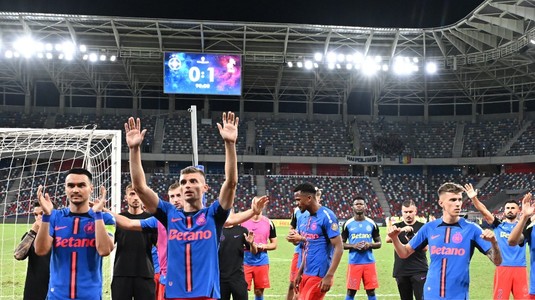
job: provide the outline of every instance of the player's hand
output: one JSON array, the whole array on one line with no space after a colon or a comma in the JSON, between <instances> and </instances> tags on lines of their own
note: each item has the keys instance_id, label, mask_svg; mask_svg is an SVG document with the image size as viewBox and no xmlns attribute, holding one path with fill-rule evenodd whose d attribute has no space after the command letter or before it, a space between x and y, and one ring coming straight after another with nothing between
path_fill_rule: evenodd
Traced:
<instances>
[{"instance_id":1,"label":"player's hand","mask_svg":"<svg viewBox=\"0 0 535 300\"><path fill-rule=\"evenodd\" d=\"M535 207L532 206L531 202L532 196L530 192L529 192L525 194L522 200L522 209L521 211L523 216L528 218L532 216L533 215L535 211Z\"/></svg>"},{"instance_id":2,"label":"player's hand","mask_svg":"<svg viewBox=\"0 0 535 300\"><path fill-rule=\"evenodd\" d=\"M413 227L411 226L406 226L402 228L401 231L403 231L407 233L412 232L413 232Z\"/></svg>"},{"instance_id":3,"label":"player's hand","mask_svg":"<svg viewBox=\"0 0 535 300\"><path fill-rule=\"evenodd\" d=\"M483 239L490 242L496 242L496 238L494 232L492 230L488 229L484 229L482 234L479 236Z\"/></svg>"},{"instance_id":4,"label":"player's hand","mask_svg":"<svg viewBox=\"0 0 535 300\"><path fill-rule=\"evenodd\" d=\"M329 291L333 284L333 275L326 274L322 279L320 283L319 284L320 291L324 293Z\"/></svg>"},{"instance_id":5,"label":"player's hand","mask_svg":"<svg viewBox=\"0 0 535 300\"><path fill-rule=\"evenodd\" d=\"M396 237L400 234L401 231L402 230L394 225L390 227L387 232L388 236L392 239Z\"/></svg>"},{"instance_id":6,"label":"player's hand","mask_svg":"<svg viewBox=\"0 0 535 300\"><path fill-rule=\"evenodd\" d=\"M239 119L234 113L229 111L228 113L223 112L222 117L222 123L217 123L218 128L221 136L225 142L236 143L238 135L238 129Z\"/></svg>"},{"instance_id":7,"label":"player's hand","mask_svg":"<svg viewBox=\"0 0 535 300\"><path fill-rule=\"evenodd\" d=\"M106 196L107 192L105 187L104 186L100 186L100 194L99 199L95 200L93 205L92 210L95 212L102 212L106 202Z\"/></svg>"},{"instance_id":8,"label":"player's hand","mask_svg":"<svg viewBox=\"0 0 535 300\"><path fill-rule=\"evenodd\" d=\"M38 232L39 229L42 223L42 217L43 216L39 215L35 217L37 218L36 219L35 221L32 225L32 228L31 228L34 232Z\"/></svg>"},{"instance_id":9,"label":"player's hand","mask_svg":"<svg viewBox=\"0 0 535 300\"><path fill-rule=\"evenodd\" d=\"M301 279L302 275L301 274L297 274L295 279L294 282L294 291L296 294L299 293L299 287L302 277Z\"/></svg>"},{"instance_id":10,"label":"player's hand","mask_svg":"<svg viewBox=\"0 0 535 300\"><path fill-rule=\"evenodd\" d=\"M139 147L143 141L145 135L147 131L146 129L142 130L141 129L141 123L139 118L135 119L131 116L125 124L124 124L126 135L126 139L127 145L131 148Z\"/></svg>"},{"instance_id":11,"label":"player's hand","mask_svg":"<svg viewBox=\"0 0 535 300\"><path fill-rule=\"evenodd\" d=\"M472 184L470 183L466 184L465 183L464 188L466 193L468 197L469 198L471 199L477 197L478 191L479 190L474 189Z\"/></svg>"},{"instance_id":12,"label":"player's hand","mask_svg":"<svg viewBox=\"0 0 535 300\"><path fill-rule=\"evenodd\" d=\"M302 236L295 230L290 230L290 231L287 237L286 236L286 240L290 242L295 245L297 245L301 242L303 241L303 236Z\"/></svg>"},{"instance_id":13,"label":"player's hand","mask_svg":"<svg viewBox=\"0 0 535 300\"><path fill-rule=\"evenodd\" d=\"M254 197L252 202L251 205L251 209L252 209L254 214L257 215L259 215L265 207L269 201L269 197L264 195L265 196L258 196Z\"/></svg>"},{"instance_id":14,"label":"player's hand","mask_svg":"<svg viewBox=\"0 0 535 300\"><path fill-rule=\"evenodd\" d=\"M246 234L245 232L244 235L245 239L247 243L252 244L254 243L254 232L250 231Z\"/></svg>"},{"instance_id":15,"label":"player's hand","mask_svg":"<svg viewBox=\"0 0 535 300\"><path fill-rule=\"evenodd\" d=\"M48 215L50 215L53 209L53 205L50 199L50 197L48 193L43 194L43 186L39 185L37 192L37 197L40 205L43 211L43 214Z\"/></svg>"}]
</instances>

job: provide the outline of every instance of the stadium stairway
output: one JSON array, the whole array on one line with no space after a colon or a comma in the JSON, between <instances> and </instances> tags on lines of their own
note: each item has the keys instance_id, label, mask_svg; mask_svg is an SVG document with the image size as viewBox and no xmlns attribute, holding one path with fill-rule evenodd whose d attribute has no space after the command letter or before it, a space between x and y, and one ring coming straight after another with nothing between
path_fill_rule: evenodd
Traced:
<instances>
[{"instance_id":1,"label":"stadium stairway","mask_svg":"<svg viewBox=\"0 0 535 300\"><path fill-rule=\"evenodd\" d=\"M164 134L165 118L161 117L158 117L155 124L154 141L152 149L153 154L154 153L162 153L163 143Z\"/></svg>"},{"instance_id":2,"label":"stadium stairway","mask_svg":"<svg viewBox=\"0 0 535 300\"><path fill-rule=\"evenodd\" d=\"M497 156L503 156L505 155L507 151L509 151L512 146L529 127L533 121L529 120L524 120L523 125L513 137L498 151Z\"/></svg>"},{"instance_id":3,"label":"stadium stairway","mask_svg":"<svg viewBox=\"0 0 535 300\"><path fill-rule=\"evenodd\" d=\"M266 183L265 176L263 175L256 175L255 178L255 182L257 190L257 195L267 195L266 192Z\"/></svg>"},{"instance_id":4,"label":"stadium stairway","mask_svg":"<svg viewBox=\"0 0 535 300\"><path fill-rule=\"evenodd\" d=\"M452 156L453 158L457 158L462 157L464 140L464 134L465 124L460 122L456 125L456 131L452 152Z\"/></svg>"},{"instance_id":5,"label":"stadium stairway","mask_svg":"<svg viewBox=\"0 0 535 300\"><path fill-rule=\"evenodd\" d=\"M384 214L384 218L392 216L391 215L390 208L386 199L385 195L378 177L370 177L371 182L374 190L376 194L380 205Z\"/></svg>"}]
</instances>

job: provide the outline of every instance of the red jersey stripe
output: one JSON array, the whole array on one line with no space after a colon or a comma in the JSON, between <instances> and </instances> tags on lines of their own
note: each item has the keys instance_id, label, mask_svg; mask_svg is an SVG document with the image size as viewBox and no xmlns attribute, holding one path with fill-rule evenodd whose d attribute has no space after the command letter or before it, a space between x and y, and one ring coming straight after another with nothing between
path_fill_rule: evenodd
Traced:
<instances>
[{"instance_id":1,"label":"red jersey stripe","mask_svg":"<svg viewBox=\"0 0 535 300\"><path fill-rule=\"evenodd\" d=\"M440 297L445 298L446 290L446 279L447 263L447 259L443 257L441 266L440 283Z\"/></svg>"},{"instance_id":2,"label":"red jersey stripe","mask_svg":"<svg viewBox=\"0 0 535 300\"><path fill-rule=\"evenodd\" d=\"M77 217L74 219L73 234L78 234L79 228L80 218Z\"/></svg>"},{"instance_id":3,"label":"red jersey stripe","mask_svg":"<svg viewBox=\"0 0 535 300\"><path fill-rule=\"evenodd\" d=\"M69 290L70 298L72 299L76 299L76 290L77 286L76 285L77 265L77 252L72 252L71 257L71 263L70 286Z\"/></svg>"},{"instance_id":4,"label":"red jersey stripe","mask_svg":"<svg viewBox=\"0 0 535 300\"><path fill-rule=\"evenodd\" d=\"M186 265L186 290L187 292L191 292L193 290L192 277L193 276L192 271L192 265L191 248L191 244L189 243L187 244L186 245L185 253Z\"/></svg>"},{"instance_id":5,"label":"red jersey stripe","mask_svg":"<svg viewBox=\"0 0 535 300\"><path fill-rule=\"evenodd\" d=\"M192 228L192 218L193 217L189 216L186 218L187 222L187 228Z\"/></svg>"},{"instance_id":6,"label":"red jersey stripe","mask_svg":"<svg viewBox=\"0 0 535 300\"><path fill-rule=\"evenodd\" d=\"M450 242L451 228L452 227L447 227L445 232L445 236L444 241L445 243L449 243Z\"/></svg>"}]
</instances>

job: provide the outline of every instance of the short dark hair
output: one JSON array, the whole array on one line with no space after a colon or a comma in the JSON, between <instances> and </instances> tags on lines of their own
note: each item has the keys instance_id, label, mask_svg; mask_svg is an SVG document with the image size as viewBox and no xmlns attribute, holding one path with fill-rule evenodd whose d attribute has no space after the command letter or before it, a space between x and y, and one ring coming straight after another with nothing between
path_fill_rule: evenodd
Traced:
<instances>
[{"instance_id":1,"label":"short dark hair","mask_svg":"<svg viewBox=\"0 0 535 300\"><path fill-rule=\"evenodd\" d=\"M353 199L353 203L355 200L364 200L362 201L366 202L366 200L364 196L360 195L356 195Z\"/></svg>"},{"instance_id":2,"label":"short dark hair","mask_svg":"<svg viewBox=\"0 0 535 300\"><path fill-rule=\"evenodd\" d=\"M412 200L405 200L404 202L403 200L402 206L405 207L416 206L415 202Z\"/></svg>"},{"instance_id":3,"label":"short dark hair","mask_svg":"<svg viewBox=\"0 0 535 300\"><path fill-rule=\"evenodd\" d=\"M85 175L89 178L90 182L92 181L92 177L93 177L91 173L87 170L82 168L74 168L69 170L68 170L66 174L67 176L71 174L84 175Z\"/></svg>"},{"instance_id":4,"label":"short dark hair","mask_svg":"<svg viewBox=\"0 0 535 300\"><path fill-rule=\"evenodd\" d=\"M317 191L315 185L309 182L304 182L306 183L302 183L296 186L293 191L294 193L298 192L307 193L315 195Z\"/></svg>"},{"instance_id":5,"label":"short dark hair","mask_svg":"<svg viewBox=\"0 0 535 300\"><path fill-rule=\"evenodd\" d=\"M507 201L504 203L504 207L506 204L512 203L513 204L517 204L515 205L519 206L519 204L516 200L512 199Z\"/></svg>"}]
</instances>

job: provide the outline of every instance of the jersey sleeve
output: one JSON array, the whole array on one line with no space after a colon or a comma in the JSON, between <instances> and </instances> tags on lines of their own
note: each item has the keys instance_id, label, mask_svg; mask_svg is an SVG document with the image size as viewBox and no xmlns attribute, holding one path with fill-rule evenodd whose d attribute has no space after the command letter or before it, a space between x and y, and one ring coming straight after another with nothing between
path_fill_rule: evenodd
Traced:
<instances>
[{"instance_id":1,"label":"jersey sleeve","mask_svg":"<svg viewBox=\"0 0 535 300\"><path fill-rule=\"evenodd\" d=\"M473 241L475 246L480 252L485 254L491 249L492 245L489 241L484 240L480 235L484 232L483 231L479 225L475 224L473 224L475 228L473 231Z\"/></svg>"},{"instance_id":2,"label":"jersey sleeve","mask_svg":"<svg viewBox=\"0 0 535 300\"><path fill-rule=\"evenodd\" d=\"M372 238L376 239L374 238L380 237L379 227L378 227L377 223L373 222L372 237Z\"/></svg>"},{"instance_id":3,"label":"jersey sleeve","mask_svg":"<svg viewBox=\"0 0 535 300\"><path fill-rule=\"evenodd\" d=\"M54 211L53 209L50 216L49 229L49 235L52 237L56 236L55 235L55 227L57 214L58 210L54 209Z\"/></svg>"},{"instance_id":4,"label":"jersey sleeve","mask_svg":"<svg viewBox=\"0 0 535 300\"><path fill-rule=\"evenodd\" d=\"M349 232L347 228L347 225L348 221L345 221L342 227L342 231L341 234L343 242L346 242L349 237Z\"/></svg>"},{"instance_id":5,"label":"jersey sleeve","mask_svg":"<svg viewBox=\"0 0 535 300\"><path fill-rule=\"evenodd\" d=\"M140 220L140 225L143 231L147 231L146 230L150 232L152 230L147 230L150 229L157 229L157 224L158 220L153 216L148 218Z\"/></svg>"},{"instance_id":6,"label":"jersey sleeve","mask_svg":"<svg viewBox=\"0 0 535 300\"><path fill-rule=\"evenodd\" d=\"M158 203L157 210L153 215L163 226L167 228L167 217L169 210L174 209L176 209L173 205L168 202L164 201L160 198Z\"/></svg>"},{"instance_id":7,"label":"jersey sleeve","mask_svg":"<svg viewBox=\"0 0 535 300\"><path fill-rule=\"evenodd\" d=\"M328 238L331 239L340 235L340 232L337 218L332 211L328 210L326 210L327 218L325 218L325 221L323 225L326 231Z\"/></svg>"},{"instance_id":8,"label":"jersey sleeve","mask_svg":"<svg viewBox=\"0 0 535 300\"><path fill-rule=\"evenodd\" d=\"M115 219L112 214L106 212L104 213L103 214L106 231L110 237L114 237L116 229L116 223Z\"/></svg>"},{"instance_id":9,"label":"jersey sleeve","mask_svg":"<svg viewBox=\"0 0 535 300\"><path fill-rule=\"evenodd\" d=\"M431 223L427 223L422 226L422 227L408 243L411 247L413 250L417 251L424 248L428 245L428 231L430 227L429 224Z\"/></svg>"},{"instance_id":10,"label":"jersey sleeve","mask_svg":"<svg viewBox=\"0 0 535 300\"><path fill-rule=\"evenodd\" d=\"M269 223L270 221L270 230L269 237L270 239L275 238L277 237L276 230L276 228L273 222L270 219Z\"/></svg>"},{"instance_id":11,"label":"jersey sleeve","mask_svg":"<svg viewBox=\"0 0 535 300\"><path fill-rule=\"evenodd\" d=\"M209 209L209 213L213 215L215 220L218 227L222 227L223 225L226 221L229 215L230 209L226 210L221 207L219 201L217 200L212 203L212 204Z\"/></svg>"},{"instance_id":12,"label":"jersey sleeve","mask_svg":"<svg viewBox=\"0 0 535 300\"><path fill-rule=\"evenodd\" d=\"M294 210L292 214L292 216L290 222L291 229L296 229L297 227L297 210Z\"/></svg>"}]
</instances>

